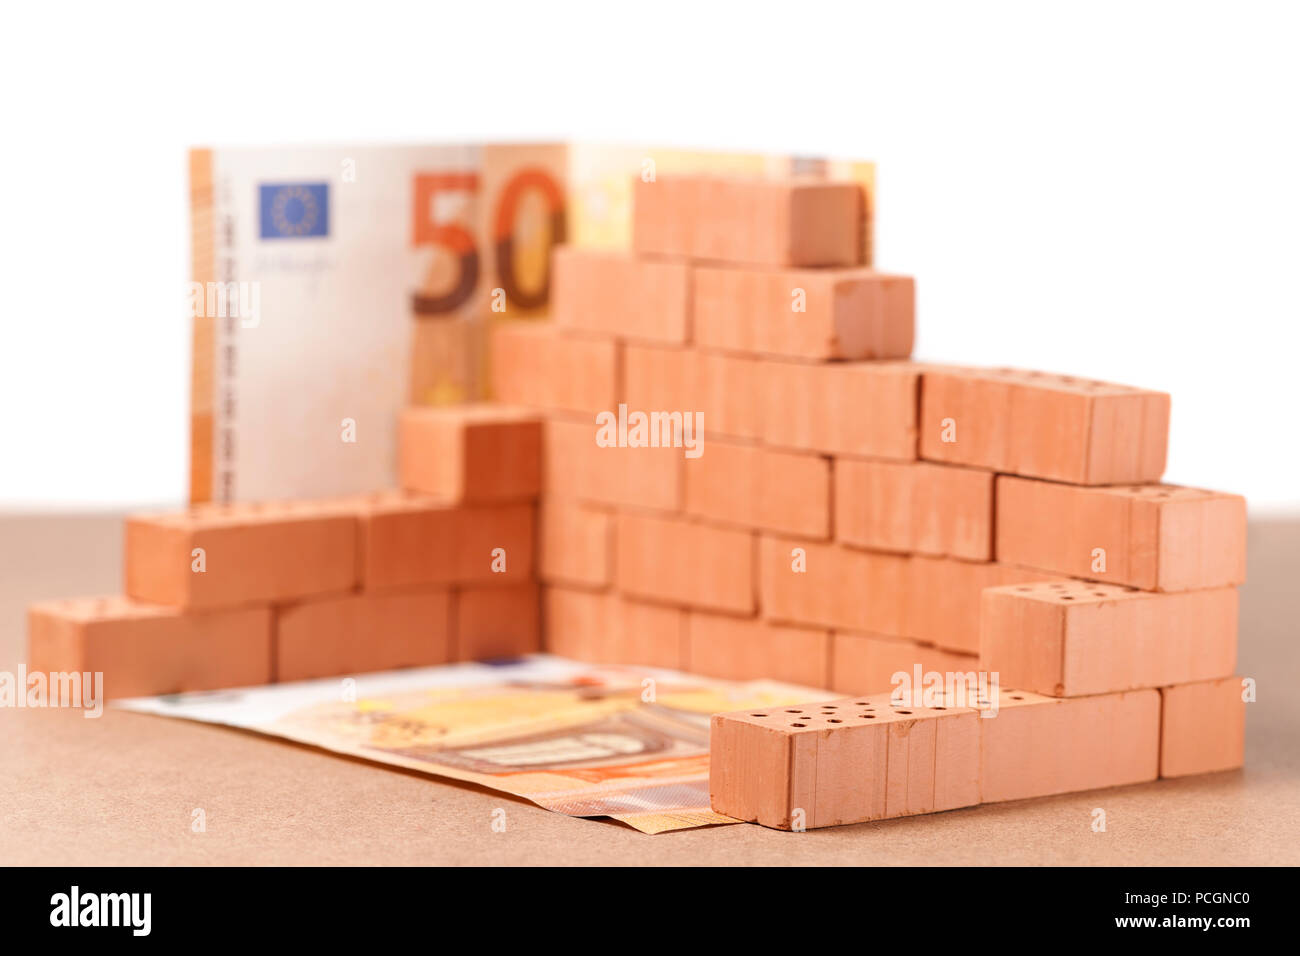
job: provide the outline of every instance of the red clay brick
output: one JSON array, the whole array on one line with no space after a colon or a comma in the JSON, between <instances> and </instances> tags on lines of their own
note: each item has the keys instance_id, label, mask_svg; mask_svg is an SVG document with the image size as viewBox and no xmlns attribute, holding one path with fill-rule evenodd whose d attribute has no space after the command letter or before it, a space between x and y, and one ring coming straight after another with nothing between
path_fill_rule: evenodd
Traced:
<instances>
[{"instance_id":1,"label":"red clay brick","mask_svg":"<svg viewBox=\"0 0 1300 956\"><path fill-rule=\"evenodd\" d=\"M827 538L830 533L830 460L813 454L787 452L733 442L711 441L706 444L704 454L684 462L684 505L686 514L728 524L814 538Z\"/></svg>"},{"instance_id":2,"label":"red clay brick","mask_svg":"<svg viewBox=\"0 0 1300 956\"><path fill-rule=\"evenodd\" d=\"M597 424L562 420L551 420L546 423L543 459L543 488L547 496L600 505L643 508L677 512L681 503L681 470L685 455L684 448L664 447L602 447L596 443Z\"/></svg>"},{"instance_id":3,"label":"red clay brick","mask_svg":"<svg viewBox=\"0 0 1300 956\"><path fill-rule=\"evenodd\" d=\"M835 531L839 541L876 550L958 557L976 561L990 561L993 551L994 476L991 472L922 462L907 463L839 458L835 460Z\"/></svg>"},{"instance_id":4,"label":"red clay brick","mask_svg":"<svg viewBox=\"0 0 1300 956\"><path fill-rule=\"evenodd\" d=\"M982 593L980 669L999 672L1001 684L1056 697L1075 697L1231 676L1236 663L1238 601L1235 587L1165 594L1142 592L1116 586L1068 580L987 589Z\"/></svg>"},{"instance_id":5,"label":"red clay brick","mask_svg":"<svg viewBox=\"0 0 1300 956\"><path fill-rule=\"evenodd\" d=\"M684 640L685 612L677 608L628 600L615 594L560 587L546 587L544 591L546 645L549 652L578 660L618 665L680 668L684 666Z\"/></svg>"},{"instance_id":6,"label":"red clay brick","mask_svg":"<svg viewBox=\"0 0 1300 956\"><path fill-rule=\"evenodd\" d=\"M996 554L1002 562L1148 590L1173 591L1235 585L1245 580L1246 504L1241 496L1170 485L1156 485L1089 488L1002 476L997 481Z\"/></svg>"},{"instance_id":7,"label":"red clay brick","mask_svg":"<svg viewBox=\"0 0 1300 956\"><path fill-rule=\"evenodd\" d=\"M839 359L896 359L910 356L914 337L914 283L910 277L892 275L858 267L843 269L757 269L700 267L694 271L694 305L695 343L706 348L770 356L820 360Z\"/></svg>"},{"instance_id":8,"label":"red clay brick","mask_svg":"<svg viewBox=\"0 0 1300 956\"><path fill-rule=\"evenodd\" d=\"M1160 746L1160 696L1151 689L1069 699L1049 698L1026 691L1002 689L996 716L978 719L981 736L981 802L997 802L1145 782L1156 779Z\"/></svg>"},{"instance_id":9,"label":"red clay brick","mask_svg":"<svg viewBox=\"0 0 1300 956\"><path fill-rule=\"evenodd\" d=\"M687 349L629 345L625 350L626 402L631 409L703 412L706 441L716 435L755 439L760 436L761 403L758 378L760 363L752 358Z\"/></svg>"},{"instance_id":10,"label":"red clay brick","mask_svg":"<svg viewBox=\"0 0 1300 956\"><path fill-rule=\"evenodd\" d=\"M455 650L457 660L473 660L511 657L538 652L541 648L540 613L540 592L535 582L505 587L468 588L458 591L455 597Z\"/></svg>"},{"instance_id":11,"label":"red clay brick","mask_svg":"<svg viewBox=\"0 0 1300 956\"><path fill-rule=\"evenodd\" d=\"M1182 684L1161 689L1162 703L1160 777L1175 777L1240 768L1244 762L1245 704L1241 679L1237 676L1223 679Z\"/></svg>"},{"instance_id":12,"label":"red clay brick","mask_svg":"<svg viewBox=\"0 0 1300 956\"><path fill-rule=\"evenodd\" d=\"M710 747L710 797L714 811L779 829L807 829L939 811L974 805L979 799L980 725L985 723L974 710L964 708L936 709L892 706L887 693L790 707L760 708L712 716Z\"/></svg>"},{"instance_id":13,"label":"red clay brick","mask_svg":"<svg viewBox=\"0 0 1300 956\"><path fill-rule=\"evenodd\" d=\"M886 634L904 634L908 559L900 556L857 551L837 546L763 535L760 544L760 566L761 606L764 617L776 621ZM802 551L802 559L794 552Z\"/></svg>"},{"instance_id":14,"label":"red clay brick","mask_svg":"<svg viewBox=\"0 0 1300 956\"><path fill-rule=\"evenodd\" d=\"M695 673L734 680L770 679L816 688L828 686L829 675L830 634L822 629L776 625L758 619L692 612L687 615L687 669Z\"/></svg>"},{"instance_id":15,"label":"red clay brick","mask_svg":"<svg viewBox=\"0 0 1300 956\"><path fill-rule=\"evenodd\" d=\"M919 665L923 674L932 672L969 674L978 670L978 659L975 655L955 653L907 639L881 637L872 635L837 632L833 636L832 647L831 688L839 693L857 692L871 694L891 691L895 687L894 676L902 671L914 679L915 668Z\"/></svg>"},{"instance_id":16,"label":"red clay brick","mask_svg":"<svg viewBox=\"0 0 1300 956\"><path fill-rule=\"evenodd\" d=\"M548 410L593 413L616 407L620 387L618 343L614 339L558 331L552 324L533 321L495 322L492 331L491 370L492 397L504 403Z\"/></svg>"},{"instance_id":17,"label":"red clay brick","mask_svg":"<svg viewBox=\"0 0 1300 956\"><path fill-rule=\"evenodd\" d=\"M1158 481L1165 467L1170 405L1169 394L1126 386L1014 369L929 368L924 373L921 389L920 454L922 458L991 469L995 471L1090 485Z\"/></svg>"},{"instance_id":18,"label":"red clay brick","mask_svg":"<svg viewBox=\"0 0 1300 956\"><path fill-rule=\"evenodd\" d=\"M271 610L265 606L195 613L115 596L54 601L33 605L28 610L28 669L30 673L102 673L104 698L147 696L263 684L271 682L272 644Z\"/></svg>"},{"instance_id":19,"label":"red clay brick","mask_svg":"<svg viewBox=\"0 0 1300 956\"><path fill-rule=\"evenodd\" d=\"M853 265L859 260L862 231L862 192L858 183L809 180L776 180L714 176L661 176L651 182L637 181L634 196L633 246L637 253L687 257L694 259L781 266L820 266Z\"/></svg>"},{"instance_id":20,"label":"red clay brick","mask_svg":"<svg viewBox=\"0 0 1300 956\"><path fill-rule=\"evenodd\" d=\"M552 315L558 327L615 336L630 341L650 341L683 344L691 339L691 269L686 262L636 257L625 252L582 249L562 245L552 252Z\"/></svg>"},{"instance_id":21,"label":"red clay brick","mask_svg":"<svg viewBox=\"0 0 1300 956\"><path fill-rule=\"evenodd\" d=\"M905 362L804 363L764 360L758 372L758 387L763 405L761 414L764 443L777 447L815 451L823 454L874 457L908 461L916 459L918 366Z\"/></svg>"},{"instance_id":22,"label":"red clay brick","mask_svg":"<svg viewBox=\"0 0 1300 956\"><path fill-rule=\"evenodd\" d=\"M381 594L361 594L315 600L276 609L275 672L278 681L293 681L399 668L442 664L452 660L451 599L445 589Z\"/></svg>"},{"instance_id":23,"label":"red clay brick","mask_svg":"<svg viewBox=\"0 0 1300 956\"><path fill-rule=\"evenodd\" d=\"M536 412L487 403L444 407L421 406L406 408L399 415L399 472L402 487L408 491L436 496L450 501L480 503L536 499L540 489L542 423Z\"/></svg>"},{"instance_id":24,"label":"red clay brick","mask_svg":"<svg viewBox=\"0 0 1300 956\"><path fill-rule=\"evenodd\" d=\"M230 505L203 505L179 512L137 516L127 519L125 533L125 574L127 594L138 600L197 610L290 600L351 590L357 584L357 532L355 520L314 502L274 502ZM201 558L205 570L195 570Z\"/></svg>"},{"instance_id":25,"label":"red clay brick","mask_svg":"<svg viewBox=\"0 0 1300 956\"><path fill-rule=\"evenodd\" d=\"M629 595L677 605L746 613L754 611L753 539L751 534L693 523L680 519L621 513L617 519L615 577L619 591Z\"/></svg>"},{"instance_id":26,"label":"red clay brick","mask_svg":"<svg viewBox=\"0 0 1300 956\"><path fill-rule=\"evenodd\" d=\"M614 520L611 514L596 508L549 497L539 509L539 578L546 582L600 587L612 583L613 537Z\"/></svg>"}]
</instances>

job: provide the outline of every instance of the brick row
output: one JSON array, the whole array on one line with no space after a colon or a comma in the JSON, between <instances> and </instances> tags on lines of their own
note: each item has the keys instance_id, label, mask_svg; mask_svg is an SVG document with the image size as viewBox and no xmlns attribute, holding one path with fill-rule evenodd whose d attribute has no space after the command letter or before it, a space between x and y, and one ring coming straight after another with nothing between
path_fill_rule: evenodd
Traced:
<instances>
[{"instance_id":1,"label":"brick row","mask_svg":"<svg viewBox=\"0 0 1300 956\"><path fill-rule=\"evenodd\" d=\"M999 690L996 711L988 703L979 708L892 700L888 693L809 704L714 715L710 726L710 802L716 812L780 829L808 829L955 809L972 805L1148 781L1158 776L1160 751L1160 693L1148 690L1064 700L1018 691Z\"/></svg>"}]
</instances>

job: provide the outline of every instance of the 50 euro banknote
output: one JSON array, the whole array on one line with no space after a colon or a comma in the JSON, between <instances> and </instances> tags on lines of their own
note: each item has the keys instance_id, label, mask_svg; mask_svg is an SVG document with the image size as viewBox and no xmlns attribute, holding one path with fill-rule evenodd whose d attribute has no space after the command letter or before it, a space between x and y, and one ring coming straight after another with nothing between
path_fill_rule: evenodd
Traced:
<instances>
[{"instance_id":1,"label":"50 euro banknote","mask_svg":"<svg viewBox=\"0 0 1300 956\"><path fill-rule=\"evenodd\" d=\"M559 243L621 249L631 244L633 180L640 177L696 172L851 179L862 185L865 218L860 259L872 262L873 163L787 156L573 143L473 144L195 149L190 156L192 266L187 298L193 328L189 499L194 502L333 496L390 487L395 480L397 412L408 403L450 403L484 396L488 322L494 318L546 317L550 295L550 250Z\"/></svg>"},{"instance_id":2,"label":"50 euro banknote","mask_svg":"<svg viewBox=\"0 0 1300 956\"><path fill-rule=\"evenodd\" d=\"M830 699L834 694L770 681L728 682L663 670L588 665L548 655L488 664L461 664L240 689L118 701L115 705L137 711L239 727L377 762L474 783L530 800L545 809L577 817L610 817L646 833L738 822L710 809L708 782L709 717L714 712Z\"/></svg>"}]
</instances>

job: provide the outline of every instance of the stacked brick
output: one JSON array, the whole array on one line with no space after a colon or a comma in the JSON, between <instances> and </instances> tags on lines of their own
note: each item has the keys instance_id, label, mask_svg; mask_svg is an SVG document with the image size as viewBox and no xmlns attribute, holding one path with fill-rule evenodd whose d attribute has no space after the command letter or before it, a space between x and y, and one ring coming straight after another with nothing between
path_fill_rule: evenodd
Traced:
<instances>
[{"instance_id":1,"label":"stacked brick","mask_svg":"<svg viewBox=\"0 0 1300 956\"><path fill-rule=\"evenodd\" d=\"M633 249L624 253L559 247L552 262L552 322L499 324L491 351L496 405L406 410L400 424L401 491L343 500L210 506L127 521L125 596L41 604L30 611L30 665L41 671L103 671L110 696L208 689L548 650L585 661L671 667L731 679L772 678L858 696L830 702L713 717L712 799L716 811L782 828L836 825L1241 766L1245 706L1236 667L1237 587L1244 581L1245 503L1239 496L1163 484L1170 401L1162 392L1035 372L914 364L915 284L861 265L863 195L854 183L668 176L636 186ZM884 695L898 675L998 675L989 698L920 706Z\"/></svg>"},{"instance_id":2,"label":"stacked brick","mask_svg":"<svg viewBox=\"0 0 1300 956\"><path fill-rule=\"evenodd\" d=\"M728 678L770 677L867 695L889 688L894 673L1001 671L1002 687L1017 687L1002 716L974 735L977 800L1008 799L1240 765L1242 712L1235 662L1235 588L1244 579L1244 503L1239 497L1159 484L1165 465L1170 401L1160 392L1043 373L912 364L913 281L864 269L855 261L857 198L848 184L719 180L697 176L637 186L633 249L627 254L560 249L554 262L553 325L499 328L494 355L496 395L547 414L541 563L548 648L581 659L672 666ZM849 732L819 710L819 720L788 730L752 717L720 718L715 809L745 817L727 794L746 755L724 735L732 720L759 725L745 740L792 739L779 761L797 768L796 747ZM621 442L631 416L660 414L665 429L703 413L703 454ZM1007 770L998 761L1106 745L1127 721L1124 760ZM842 780L809 764L819 787L851 787L862 766L853 757ZM619 448L597 442L597 423L618 413ZM753 780L796 792L802 782L763 771ZM1192 701L1210 697L1223 719L1211 727ZM861 715L864 728L885 715Z\"/></svg>"},{"instance_id":3,"label":"stacked brick","mask_svg":"<svg viewBox=\"0 0 1300 956\"><path fill-rule=\"evenodd\" d=\"M344 499L201 506L184 511L131 517L125 528L125 596L50 602L29 609L29 666L40 671L100 671L108 697L147 695L325 677L524 653L540 649L539 602L534 567L536 508L540 470L541 421L527 413L496 407L472 406L452 409L410 409L400 422L402 490Z\"/></svg>"}]
</instances>

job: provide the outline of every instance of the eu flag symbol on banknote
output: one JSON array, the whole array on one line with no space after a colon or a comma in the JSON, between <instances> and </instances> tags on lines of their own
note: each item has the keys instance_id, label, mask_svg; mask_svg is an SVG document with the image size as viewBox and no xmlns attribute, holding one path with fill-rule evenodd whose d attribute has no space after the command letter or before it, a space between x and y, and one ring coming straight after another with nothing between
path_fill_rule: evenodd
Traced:
<instances>
[{"instance_id":1,"label":"eu flag symbol on banknote","mask_svg":"<svg viewBox=\"0 0 1300 956\"><path fill-rule=\"evenodd\" d=\"M272 183L259 185L260 211L260 238L265 239L323 237L329 236L329 194L328 183Z\"/></svg>"}]
</instances>

